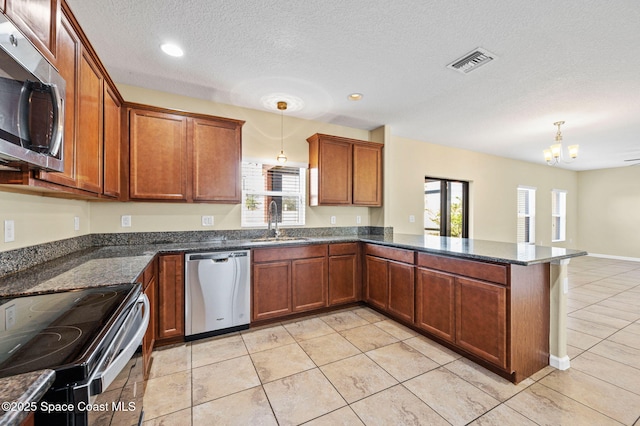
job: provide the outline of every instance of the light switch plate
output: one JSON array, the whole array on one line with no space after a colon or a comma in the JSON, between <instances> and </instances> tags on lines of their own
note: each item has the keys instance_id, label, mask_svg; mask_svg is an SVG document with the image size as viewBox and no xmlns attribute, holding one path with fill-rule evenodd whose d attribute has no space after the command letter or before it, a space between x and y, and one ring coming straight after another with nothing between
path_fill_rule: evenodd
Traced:
<instances>
[{"instance_id":1,"label":"light switch plate","mask_svg":"<svg viewBox=\"0 0 640 426\"><path fill-rule=\"evenodd\" d=\"M359 216L356 216L356 224L361 224L361 216L357 215Z\"/></svg>"},{"instance_id":2,"label":"light switch plate","mask_svg":"<svg viewBox=\"0 0 640 426\"><path fill-rule=\"evenodd\" d=\"M80 218L77 216L75 216L74 219L74 229L75 231L79 231L80 229Z\"/></svg>"},{"instance_id":3,"label":"light switch plate","mask_svg":"<svg viewBox=\"0 0 640 426\"><path fill-rule=\"evenodd\" d=\"M122 215L121 218L121 227L131 227L132 225L131 215Z\"/></svg>"},{"instance_id":4,"label":"light switch plate","mask_svg":"<svg viewBox=\"0 0 640 426\"><path fill-rule=\"evenodd\" d=\"M331 216L330 219L330 223L332 224L336 224L336 216Z\"/></svg>"},{"instance_id":5,"label":"light switch plate","mask_svg":"<svg viewBox=\"0 0 640 426\"><path fill-rule=\"evenodd\" d=\"M214 216L208 215L203 215L201 218L202 227L203 226L213 226L214 224Z\"/></svg>"},{"instance_id":6,"label":"light switch plate","mask_svg":"<svg viewBox=\"0 0 640 426\"><path fill-rule=\"evenodd\" d=\"M409 218L409 222L411 223L415 223L415 217L414 215L410 215Z\"/></svg>"},{"instance_id":7,"label":"light switch plate","mask_svg":"<svg viewBox=\"0 0 640 426\"><path fill-rule=\"evenodd\" d=\"M4 242L11 242L15 241L15 224L13 220L5 220L4 223Z\"/></svg>"}]
</instances>

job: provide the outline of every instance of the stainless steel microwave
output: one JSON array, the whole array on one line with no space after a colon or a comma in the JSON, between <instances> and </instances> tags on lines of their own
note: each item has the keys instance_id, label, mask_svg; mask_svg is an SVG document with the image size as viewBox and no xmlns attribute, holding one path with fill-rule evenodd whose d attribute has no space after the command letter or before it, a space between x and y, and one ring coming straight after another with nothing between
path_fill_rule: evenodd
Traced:
<instances>
[{"instance_id":1,"label":"stainless steel microwave","mask_svg":"<svg viewBox=\"0 0 640 426\"><path fill-rule=\"evenodd\" d=\"M63 171L63 160L65 82L56 70L4 15L0 14L0 169L11 169L17 165L28 164L30 168L52 171Z\"/></svg>"}]
</instances>

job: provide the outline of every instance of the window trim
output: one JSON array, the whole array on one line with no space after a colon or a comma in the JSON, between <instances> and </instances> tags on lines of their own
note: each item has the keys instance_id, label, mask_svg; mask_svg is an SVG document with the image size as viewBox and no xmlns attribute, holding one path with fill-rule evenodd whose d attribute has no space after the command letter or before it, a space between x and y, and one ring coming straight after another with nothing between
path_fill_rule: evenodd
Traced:
<instances>
[{"instance_id":1,"label":"window trim","mask_svg":"<svg viewBox=\"0 0 640 426\"><path fill-rule=\"evenodd\" d=\"M535 239L536 223L536 187L518 185L517 190L516 211L517 209L517 222L522 218L526 218L529 217L529 227L528 231L529 237L529 241L519 241L518 230L518 222L517 224L516 235L516 242L526 244L535 245L536 237ZM529 214L521 213L519 209L519 194L521 190L527 192L529 200ZM525 228L525 237L527 233Z\"/></svg>"},{"instance_id":2,"label":"window trim","mask_svg":"<svg viewBox=\"0 0 640 426\"><path fill-rule=\"evenodd\" d=\"M551 230L551 239L552 243L561 242L566 242L566 218L567 220L566 206L567 190L556 189L552 189L551 193L552 195L552 204L551 215L552 219ZM553 200L556 195L560 195L560 212L558 213L554 212L553 207ZM559 239L555 239L554 225L556 217L560 219L560 226Z\"/></svg>"}]
</instances>

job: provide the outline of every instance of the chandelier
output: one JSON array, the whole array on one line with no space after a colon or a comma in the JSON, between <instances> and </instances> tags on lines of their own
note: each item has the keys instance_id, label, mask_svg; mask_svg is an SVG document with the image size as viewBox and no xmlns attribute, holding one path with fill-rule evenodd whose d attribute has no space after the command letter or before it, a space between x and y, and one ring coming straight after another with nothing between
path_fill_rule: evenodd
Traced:
<instances>
[{"instance_id":1,"label":"chandelier","mask_svg":"<svg viewBox=\"0 0 640 426\"><path fill-rule=\"evenodd\" d=\"M571 163L578 155L579 145L572 145L568 146L568 153L571 160L565 160L563 155L562 136L560 127L566 122L563 121L559 121L554 123L555 126L557 126L557 131L555 139L556 143L552 145L547 149L544 150L544 157L547 164L551 166L559 164L559 162L567 163Z\"/></svg>"},{"instance_id":2,"label":"chandelier","mask_svg":"<svg viewBox=\"0 0 640 426\"><path fill-rule=\"evenodd\" d=\"M279 163L285 163L287 162L287 158L284 152L283 147L284 131L283 126L284 116L284 112L287 108L287 102L283 101L278 101L277 103L277 107L281 112L281 149L280 153L276 158Z\"/></svg>"}]
</instances>

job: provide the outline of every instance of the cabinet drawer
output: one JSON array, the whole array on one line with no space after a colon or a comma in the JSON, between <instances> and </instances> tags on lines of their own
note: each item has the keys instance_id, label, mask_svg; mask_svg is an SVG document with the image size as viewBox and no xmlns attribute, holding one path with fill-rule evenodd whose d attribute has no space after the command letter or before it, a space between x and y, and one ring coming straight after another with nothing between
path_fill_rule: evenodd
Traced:
<instances>
[{"instance_id":1,"label":"cabinet drawer","mask_svg":"<svg viewBox=\"0 0 640 426\"><path fill-rule=\"evenodd\" d=\"M506 285L508 284L508 267L504 265L460 259L438 256L422 253L418 253L417 262L418 266L421 266L465 276L484 280Z\"/></svg>"},{"instance_id":2,"label":"cabinet drawer","mask_svg":"<svg viewBox=\"0 0 640 426\"><path fill-rule=\"evenodd\" d=\"M253 252L253 259L255 263L298 259L318 257L322 257L327 255L327 244L320 244L318 245L310 245L290 247L254 249Z\"/></svg>"},{"instance_id":3,"label":"cabinet drawer","mask_svg":"<svg viewBox=\"0 0 640 426\"><path fill-rule=\"evenodd\" d=\"M358 248L358 243L337 243L329 245L329 255L332 256L340 255L357 254Z\"/></svg>"},{"instance_id":4,"label":"cabinet drawer","mask_svg":"<svg viewBox=\"0 0 640 426\"><path fill-rule=\"evenodd\" d=\"M409 250L399 249L371 244L365 244L365 254L375 256L406 263L414 264L414 252Z\"/></svg>"}]
</instances>

